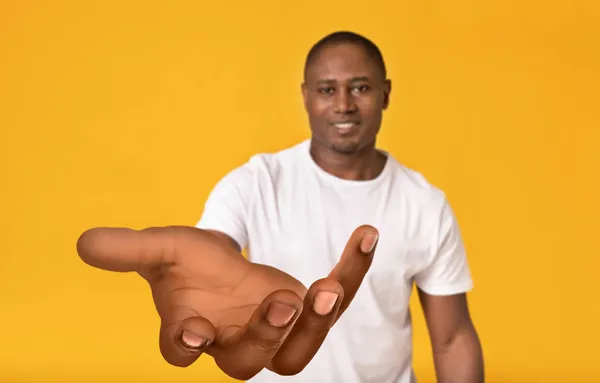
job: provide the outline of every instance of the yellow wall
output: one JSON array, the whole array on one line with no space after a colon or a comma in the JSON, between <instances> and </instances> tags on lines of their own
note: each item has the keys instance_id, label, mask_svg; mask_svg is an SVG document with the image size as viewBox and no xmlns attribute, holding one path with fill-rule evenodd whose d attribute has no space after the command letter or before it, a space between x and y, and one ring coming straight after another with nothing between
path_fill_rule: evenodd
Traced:
<instances>
[{"instance_id":1,"label":"yellow wall","mask_svg":"<svg viewBox=\"0 0 600 383\"><path fill-rule=\"evenodd\" d=\"M100 225L144 226L195 223L210 188L226 172L258 151L281 149L309 136L300 98L301 68L309 45L330 31L349 28L372 37L382 47L394 82L391 107L385 116L381 145L447 191L462 226L477 286L469 301L484 345L489 382L588 382L600 380L598 357L598 292L600 191L599 38L600 8L596 0L548 1L320 1L309 0L293 7L273 0L257 6L245 1L205 2L6 1L0 7L0 215L1 235L0 298L0 382L227 382L208 358L185 370L166 365L157 348L158 321L148 288L138 276L110 274L86 267L76 256L75 241L84 229ZM415 300L415 367L423 382L434 382L431 358L421 314Z\"/></svg>"}]
</instances>

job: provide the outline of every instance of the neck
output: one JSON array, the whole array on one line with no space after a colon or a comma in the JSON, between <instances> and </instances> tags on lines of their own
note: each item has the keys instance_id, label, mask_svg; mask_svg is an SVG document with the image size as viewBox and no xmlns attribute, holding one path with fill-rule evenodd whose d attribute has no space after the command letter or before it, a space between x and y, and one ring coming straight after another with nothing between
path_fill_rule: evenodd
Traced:
<instances>
[{"instance_id":1,"label":"neck","mask_svg":"<svg viewBox=\"0 0 600 383\"><path fill-rule=\"evenodd\" d=\"M364 147L352 153L340 153L312 139L310 149L310 153L313 160L318 166L328 173L339 178L347 180L364 181L375 179L382 171L386 162L386 157L376 149L375 142Z\"/></svg>"}]
</instances>

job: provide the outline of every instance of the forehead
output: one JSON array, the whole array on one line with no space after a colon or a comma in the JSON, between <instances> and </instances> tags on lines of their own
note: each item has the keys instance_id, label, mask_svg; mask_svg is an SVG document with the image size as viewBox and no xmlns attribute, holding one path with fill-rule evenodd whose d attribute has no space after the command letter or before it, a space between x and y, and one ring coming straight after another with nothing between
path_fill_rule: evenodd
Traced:
<instances>
[{"instance_id":1,"label":"forehead","mask_svg":"<svg viewBox=\"0 0 600 383\"><path fill-rule=\"evenodd\" d=\"M340 43L326 46L321 49L312 61L307 69L307 80L311 81L328 80L342 81L357 77L366 77L373 79L381 74L376 61L368 53L365 48L357 44L347 43Z\"/></svg>"}]
</instances>

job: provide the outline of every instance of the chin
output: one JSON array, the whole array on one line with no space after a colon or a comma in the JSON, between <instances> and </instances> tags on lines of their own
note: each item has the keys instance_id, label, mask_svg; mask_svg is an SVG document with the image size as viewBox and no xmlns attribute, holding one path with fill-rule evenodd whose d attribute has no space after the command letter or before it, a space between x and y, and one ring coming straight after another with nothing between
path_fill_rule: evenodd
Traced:
<instances>
[{"instance_id":1,"label":"chin","mask_svg":"<svg viewBox=\"0 0 600 383\"><path fill-rule=\"evenodd\" d=\"M361 147L359 143L360 142L332 142L330 146L333 151L343 154L353 154L359 151Z\"/></svg>"},{"instance_id":2,"label":"chin","mask_svg":"<svg viewBox=\"0 0 600 383\"><path fill-rule=\"evenodd\" d=\"M322 148L336 153L347 155L351 155L356 153L364 149L365 144L361 138L356 136L352 137L328 137L324 135L313 135L313 140L317 142Z\"/></svg>"}]
</instances>

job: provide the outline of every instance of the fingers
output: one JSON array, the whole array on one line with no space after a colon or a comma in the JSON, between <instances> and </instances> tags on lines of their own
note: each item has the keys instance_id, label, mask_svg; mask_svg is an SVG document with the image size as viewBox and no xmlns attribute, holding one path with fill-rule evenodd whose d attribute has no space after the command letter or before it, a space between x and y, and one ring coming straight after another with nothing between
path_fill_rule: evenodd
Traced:
<instances>
[{"instance_id":1,"label":"fingers","mask_svg":"<svg viewBox=\"0 0 600 383\"><path fill-rule=\"evenodd\" d=\"M313 284L305 297L304 304L305 308L285 341L268 366L273 371L281 375L295 375L302 371L318 351L332 326L350 304L361 284L372 263L372 259L378 240L378 231L371 226L365 225L356 229L351 236L338 263L327 278L318 281Z\"/></svg>"},{"instance_id":2,"label":"fingers","mask_svg":"<svg viewBox=\"0 0 600 383\"><path fill-rule=\"evenodd\" d=\"M210 321L200 316L194 310L187 308L180 308L175 314L171 320L167 321L163 320L161 324L159 339L159 346L161 353L167 362L175 366L186 367L195 362L200 356L213 342L216 334L216 330Z\"/></svg>"},{"instance_id":3,"label":"fingers","mask_svg":"<svg viewBox=\"0 0 600 383\"><path fill-rule=\"evenodd\" d=\"M304 309L287 338L267 368L281 375L295 375L302 371L318 351L335 321L344 296L343 287L337 282L330 279L323 279L316 282L311 286L304 299Z\"/></svg>"},{"instance_id":4,"label":"fingers","mask_svg":"<svg viewBox=\"0 0 600 383\"><path fill-rule=\"evenodd\" d=\"M121 272L139 271L150 267L172 263L176 253L175 248L176 242L175 238L187 230L193 230L193 228L177 227L165 227L163 228L149 228L141 230L136 230L125 228L96 228L85 231L79 238L77 242L77 251L82 260L89 265L105 270Z\"/></svg>"},{"instance_id":5,"label":"fingers","mask_svg":"<svg viewBox=\"0 0 600 383\"><path fill-rule=\"evenodd\" d=\"M338 312L338 317L342 315L353 299L372 263L373 255L375 251L378 240L379 233L374 227L367 225L363 225L356 229L352 234L348 242L338 263L330 273L329 278L336 280L341 284L344 292L344 297Z\"/></svg>"},{"instance_id":6,"label":"fingers","mask_svg":"<svg viewBox=\"0 0 600 383\"><path fill-rule=\"evenodd\" d=\"M263 369L277 352L285 340L298 317L302 311L302 301L298 295L290 290L279 290L270 294L260 305L246 325L232 334L218 336L211 353L219 367L231 377L240 380L247 380L251 378Z\"/></svg>"}]
</instances>

